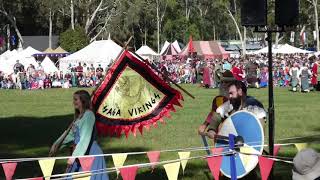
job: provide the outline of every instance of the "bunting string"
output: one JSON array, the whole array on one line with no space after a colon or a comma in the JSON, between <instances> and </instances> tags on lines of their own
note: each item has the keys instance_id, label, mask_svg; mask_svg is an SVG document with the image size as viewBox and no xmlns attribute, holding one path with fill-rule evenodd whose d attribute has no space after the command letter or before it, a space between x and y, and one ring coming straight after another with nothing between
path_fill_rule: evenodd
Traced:
<instances>
[{"instance_id":1,"label":"bunting string","mask_svg":"<svg viewBox=\"0 0 320 180\"><path fill-rule=\"evenodd\" d=\"M204 146L199 147L183 148L167 150L160 150L159 152L163 153L165 152L169 152L188 151L193 152L198 151L202 151L211 150L211 148L214 148L229 147L229 145L221 145L219 146L214 146L202 147ZM42 157L38 158L25 158L5 159L0 159L0 163L22 162L35 161L44 160L49 158L47 157ZM115 154L120 154L118 153L113 153L109 154L102 154L94 155L74 156L68 156L50 157L51 158L57 160L67 159L74 158L94 157L106 157L111 156ZM146 154L149 152L129 152L124 154L131 155L139 155ZM284 143L282 144L274 144L276 145L285 146L289 146L297 144L298 143ZM249 147L266 147L269 145L253 145ZM244 144L248 144L247 145L259 143L260 142L249 142ZM239 146L243 144L235 144L235 146Z\"/></svg>"},{"instance_id":2,"label":"bunting string","mask_svg":"<svg viewBox=\"0 0 320 180\"><path fill-rule=\"evenodd\" d=\"M136 166L140 168L144 168L149 167L156 166L178 162L185 160L205 159L206 158L218 156L223 156L235 154L241 152L233 151L235 150L231 151L220 153L210 155L198 156L191 157L182 159L169 160L165 161L150 163L145 163L129 165L118 167L116 169L116 167L101 169L89 171L75 172L71 173L67 173L57 174L49 176L44 176L44 178L48 178L56 180L64 180L70 178L70 176L76 175L77 177L74 178L81 178L98 174L109 173L118 171L117 170L117 169L133 167ZM263 156L267 158L275 161L280 162L291 164L293 164L293 161L285 160L281 159L284 157L262 155L249 153L240 153L243 154L248 155ZM18 180L27 180L31 178L24 178L22 179L15 179ZM90 173L90 175L87 174Z\"/></svg>"}]
</instances>

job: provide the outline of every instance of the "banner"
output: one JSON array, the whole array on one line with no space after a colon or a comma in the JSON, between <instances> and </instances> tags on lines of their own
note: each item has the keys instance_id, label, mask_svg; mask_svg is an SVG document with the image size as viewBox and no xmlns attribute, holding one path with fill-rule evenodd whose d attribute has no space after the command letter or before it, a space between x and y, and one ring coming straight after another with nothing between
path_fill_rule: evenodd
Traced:
<instances>
[{"instance_id":1,"label":"banner","mask_svg":"<svg viewBox=\"0 0 320 180\"><path fill-rule=\"evenodd\" d=\"M96 123L99 134L106 135L115 135L120 136L123 132L127 137L130 132L135 135L138 129L142 135L143 128L152 125L156 125L158 120L162 120L163 116L167 117L171 111L175 111L174 105L181 106L180 102L183 98L180 92L174 89L156 74L153 71L149 66L136 56L125 50L120 57L110 69L106 75L104 80L102 83L94 93L92 101L96 114Z\"/></svg>"},{"instance_id":2,"label":"banner","mask_svg":"<svg viewBox=\"0 0 320 180\"><path fill-rule=\"evenodd\" d=\"M266 158L261 156L257 157L259 158L259 163L261 178L263 180L268 180L269 175L271 171L274 161L271 159Z\"/></svg>"},{"instance_id":3,"label":"banner","mask_svg":"<svg viewBox=\"0 0 320 180\"><path fill-rule=\"evenodd\" d=\"M45 177L50 176L51 176L55 162L55 159L51 158L50 159L46 159L40 160L38 161L41 169L43 173L43 174ZM46 180L51 178L45 178Z\"/></svg>"},{"instance_id":4,"label":"banner","mask_svg":"<svg viewBox=\"0 0 320 180\"><path fill-rule=\"evenodd\" d=\"M160 151L149 151L151 152L147 152L148 160L149 158L150 163L158 163L159 161L160 155ZM156 168L155 167L155 165L152 165L152 169Z\"/></svg>"},{"instance_id":5,"label":"banner","mask_svg":"<svg viewBox=\"0 0 320 180\"><path fill-rule=\"evenodd\" d=\"M188 159L190 156L190 152L178 152L179 158L182 159ZM180 163L181 161L181 166L184 174L184 172L185 168L188 161L189 160L181 160Z\"/></svg>"},{"instance_id":6,"label":"banner","mask_svg":"<svg viewBox=\"0 0 320 180\"><path fill-rule=\"evenodd\" d=\"M120 171L121 175L123 180L135 180L136 174L137 174L138 166L133 166L131 167L121 168Z\"/></svg>"},{"instance_id":7,"label":"banner","mask_svg":"<svg viewBox=\"0 0 320 180\"><path fill-rule=\"evenodd\" d=\"M78 158L79 160L83 171L90 171L95 158L96 157L92 157L92 156L90 157L84 157Z\"/></svg>"},{"instance_id":8,"label":"banner","mask_svg":"<svg viewBox=\"0 0 320 180\"><path fill-rule=\"evenodd\" d=\"M219 180L220 173L220 169L222 162L223 158L222 154L221 156L217 156L217 155L222 153L224 149L222 148L214 148L213 147L212 152L214 156L207 158L207 162L210 170L215 180Z\"/></svg>"},{"instance_id":9,"label":"banner","mask_svg":"<svg viewBox=\"0 0 320 180\"><path fill-rule=\"evenodd\" d=\"M3 163L2 166L5 174L6 180L12 180L12 178L16 169L17 163Z\"/></svg>"},{"instance_id":10,"label":"banner","mask_svg":"<svg viewBox=\"0 0 320 180\"><path fill-rule=\"evenodd\" d=\"M119 172L118 167L122 167L123 166L125 161L127 157L127 154L125 153L121 153L117 154L112 154L112 158L114 163L115 168L116 166L117 171L117 175L118 175L120 171Z\"/></svg>"},{"instance_id":11,"label":"banner","mask_svg":"<svg viewBox=\"0 0 320 180\"><path fill-rule=\"evenodd\" d=\"M174 162L176 163L172 163L163 165L163 166L165 169L168 179L169 180L177 180L178 178L179 171L180 167L180 162Z\"/></svg>"}]
</instances>

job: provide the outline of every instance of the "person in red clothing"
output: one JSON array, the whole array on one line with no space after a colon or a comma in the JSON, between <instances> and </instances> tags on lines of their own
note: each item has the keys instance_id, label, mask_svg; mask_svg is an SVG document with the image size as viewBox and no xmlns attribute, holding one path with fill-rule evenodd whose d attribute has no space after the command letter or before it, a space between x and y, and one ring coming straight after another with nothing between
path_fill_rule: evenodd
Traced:
<instances>
[{"instance_id":1,"label":"person in red clothing","mask_svg":"<svg viewBox=\"0 0 320 180\"><path fill-rule=\"evenodd\" d=\"M244 73L243 69L241 68L239 63L237 63L236 66L233 67L231 71L232 71L233 75L234 76L236 80L241 81L243 81L245 76Z\"/></svg>"},{"instance_id":2,"label":"person in red clothing","mask_svg":"<svg viewBox=\"0 0 320 180\"><path fill-rule=\"evenodd\" d=\"M83 65L82 67L80 61L79 64L76 68L76 70L78 77L82 77L83 71Z\"/></svg>"},{"instance_id":3,"label":"person in red clothing","mask_svg":"<svg viewBox=\"0 0 320 180\"><path fill-rule=\"evenodd\" d=\"M318 65L317 61L314 59L314 61L311 71L312 72L311 83L314 88L315 90L318 83L317 79L318 69L319 68Z\"/></svg>"},{"instance_id":4,"label":"person in red clothing","mask_svg":"<svg viewBox=\"0 0 320 180\"><path fill-rule=\"evenodd\" d=\"M212 81L211 72L212 74L211 70L212 71L209 66L209 64L207 64L203 69L203 84L206 88L210 88L212 85Z\"/></svg>"}]
</instances>

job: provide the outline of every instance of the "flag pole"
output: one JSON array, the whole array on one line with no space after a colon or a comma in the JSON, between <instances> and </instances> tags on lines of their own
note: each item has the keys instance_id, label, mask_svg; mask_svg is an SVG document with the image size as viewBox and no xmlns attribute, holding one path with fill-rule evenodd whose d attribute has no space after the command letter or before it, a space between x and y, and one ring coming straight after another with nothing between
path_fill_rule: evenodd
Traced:
<instances>
[{"instance_id":1,"label":"flag pole","mask_svg":"<svg viewBox=\"0 0 320 180\"><path fill-rule=\"evenodd\" d=\"M150 63L139 55L134 52L131 52L138 57L144 62L148 65L154 70L158 73L160 74L166 79L172 83L181 90L189 96L194 99L196 98L192 95L192 94L182 87L176 83L171 79L156 68L155 65Z\"/></svg>"},{"instance_id":2,"label":"flag pole","mask_svg":"<svg viewBox=\"0 0 320 180\"><path fill-rule=\"evenodd\" d=\"M49 157L54 157L56 154L58 150L61 146L63 142L71 130L76 120L75 118L70 124L67 129L66 129L62 135L62 136L59 140L55 146L55 147L52 152L50 150L49 154ZM127 48L128 44L129 44L133 37L134 36L131 36L122 48L121 52L118 55L116 59L120 58L120 57ZM96 87L93 91L91 96L93 97L94 93L98 88L99 87L101 86L99 85L100 86L96 86ZM115 62L114 60L113 64Z\"/></svg>"}]
</instances>

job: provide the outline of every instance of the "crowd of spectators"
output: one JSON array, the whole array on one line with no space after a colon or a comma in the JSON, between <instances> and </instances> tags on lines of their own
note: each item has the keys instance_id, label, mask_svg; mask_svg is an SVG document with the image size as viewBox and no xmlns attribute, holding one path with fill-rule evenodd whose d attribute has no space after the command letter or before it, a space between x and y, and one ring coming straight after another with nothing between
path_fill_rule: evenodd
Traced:
<instances>
[{"instance_id":1,"label":"crowd of spectators","mask_svg":"<svg viewBox=\"0 0 320 180\"><path fill-rule=\"evenodd\" d=\"M268 69L267 65L268 61L267 57L262 55L250 55L243 58L231 58L222 60L218 59L203 59L197 58L184 60L177 58L173 60L162 60L154 63L159 70L165 75L177 83L190 83L194 84L199 83L207 88L218 88L220 83L221 75L224 71L231 71L236 79L244 82L249 86L259 88L263 88L268 86ZM70 64L67 72L63 72L45 73L40 63L36 66L30 64L27 68L17 61L14 67L14 74L6 75L0 72L0 88L5 89L34 89L57 88L86 87L95 87L103 78L109 67L102 67L99 65L95 68L92 64L88 65L79 63L76 67ZM273 80L274 86L281 87L287 87L294 91L299 91L308 92L314 89L320 89L318 81L320 81L319 68L320 61L318 57L301 54L299 55L279 55L274 57L273 70Z\"/></svg>"}]
</instances>

